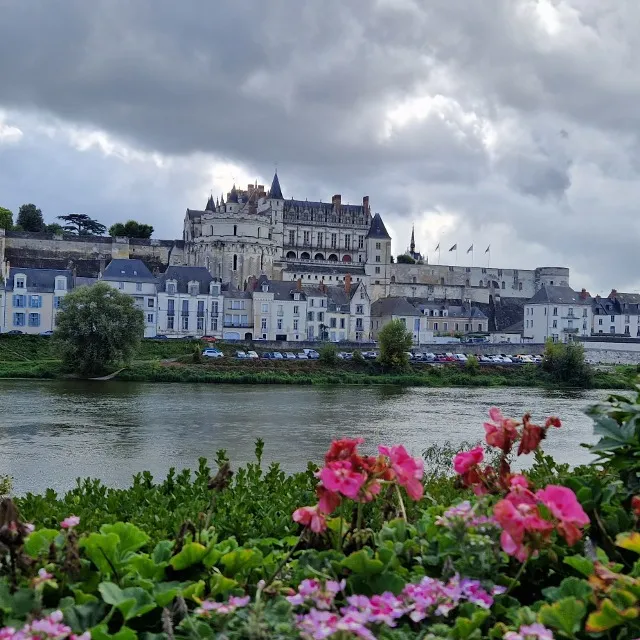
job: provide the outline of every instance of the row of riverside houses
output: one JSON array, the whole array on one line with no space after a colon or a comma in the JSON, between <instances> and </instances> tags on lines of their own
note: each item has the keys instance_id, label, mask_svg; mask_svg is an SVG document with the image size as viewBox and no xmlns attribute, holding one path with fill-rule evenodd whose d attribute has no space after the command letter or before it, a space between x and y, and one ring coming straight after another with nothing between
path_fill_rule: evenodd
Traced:
<instances>
[{"instance_id":1,"label":"row of riverside houses","mask_svg":"<svg viewBox=\"0 0 640 640\"><path fill-rule=\"evenodd\" d=\"M579 293L567 286L544 286L524 305L524 324L522 332L523 340L534 343L543 343L547 340L558 342L567 342L577 337L587 337L605 334L622 338L640 338L640 294L620 293L613 289L608 297L592 296L583 288Z\"/></svg>"},{"instance_id":2,"label":"row of riverside houses","mask_svg":"<svg viewBox=\"0 0 640 640\"><path fill-rule=\"evenodd\" d=\"M321 282L315 287L302 287L301 281L291 282L269 280L266 276L250 278L246 291L234 290L214 279L205 267L169 266L162 275L155 277L141 260L133 259L112 259L99 278L76 278L71 270L32 269L3 266L0 293L0 331L34 334L49 333L55 329L55 318L62 299L73 288L102 281L132 297L136 307L143 311L145 322L145 337L197 337L207 335L226 339L304 341L308 340L367 341L371 337L370 299L363 281L353 285L348 275L341 286L328 286Z\"/></svg>"}]
</instances>

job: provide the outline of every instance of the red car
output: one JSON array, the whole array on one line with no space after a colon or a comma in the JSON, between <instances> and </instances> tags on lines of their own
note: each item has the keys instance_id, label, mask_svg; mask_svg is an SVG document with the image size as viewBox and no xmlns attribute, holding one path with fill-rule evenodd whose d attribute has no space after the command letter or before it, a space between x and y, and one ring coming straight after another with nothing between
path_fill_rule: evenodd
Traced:
<instances>
[{"instance_id":1,"label":"red car","mask_svg":"<svg viewBox=\"0 0 640 640\"><path fill-rule=\"evenodd\" d=\"M211 336L205 336L201 338L202 341L210 343L214 343L218 341L218 338Z\"/></svg>"}]
</instances>

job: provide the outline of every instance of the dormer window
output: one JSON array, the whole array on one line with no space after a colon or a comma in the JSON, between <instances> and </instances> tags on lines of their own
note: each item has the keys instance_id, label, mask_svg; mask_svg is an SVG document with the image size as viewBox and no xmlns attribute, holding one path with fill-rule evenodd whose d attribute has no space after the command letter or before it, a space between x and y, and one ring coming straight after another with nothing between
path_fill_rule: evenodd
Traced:
<instances>
[{"instance_id":1,"label":"dormer window","mask_svg":"<svg viewBox=\"0 0 640 640\"><path fill-rule=\"evenodd\" d=\"M172 281L166 283L166 292L170 295L175 295L176 293L176 283Z\"/></svg>"},{"instance_id":2,"label":"dormer window","mask_svg":"<svg viewBox=\"0 0 640 640\"><path fill-rule=\"evenodd\" d=\"M341 306L336 306L336 312L341 312Z\"/></svg>"},{"instance_id":3,"label":"dormer window","mask_svg":"<svg viewBox=\"0 0 640 640\"><path fill-rule=\"evenodd\" d=\"M262 291L264 292L268 292L268 284L264 283L263 283L261 287Z\"/></svg>"},{"instance_id":4,"label":"dormer window","mask_svg":"<svg viewBox=\"0 0 640 640\"><path fill-rule=\"evenodd\" d=\"M210 294L214 296L219 296L220 294L220 285L215 283L211 283L210 288Z\"/></svg>"},{"instance_id":5,"label":"dormer window","mask_svg":"<svg viewBox=\"0 0 640 640\"><path fill-rule=\"evenodd\" d=\"M67 281L65 277L57 277L55 281L55 290L66 290L67 286Z\"/></svg>"},{"instance_id":6,"label":"dormer window","mask_svg":"<svg viewBox=\"0 0 640 640\"><path fill-rule=\"evenodd\" d=\"M199 283L197 282L189 282L188 287L188 291L189 295L195 296L199 295Z\"/></svg>"},{"instance_id":7,"label":"dormer window","mask_svg":"<svg viewBox=\"0 0 640 640\"><path fill-rule=\"evenodd\" d=\"M294 293L293 297L295 301L299 301L300 299L300 293Z\"/></svg>"},{"instance_id":8,"label":"dormer window","mask_svg":"<svg viewBox=\"0 0 640 640\"><path fill-rule=\"evenodd\" d=\"M19 274L14 277L14 288L17 289L25 289L26 287L26 276L22 274Z\"/></svg>"}]
</instances>

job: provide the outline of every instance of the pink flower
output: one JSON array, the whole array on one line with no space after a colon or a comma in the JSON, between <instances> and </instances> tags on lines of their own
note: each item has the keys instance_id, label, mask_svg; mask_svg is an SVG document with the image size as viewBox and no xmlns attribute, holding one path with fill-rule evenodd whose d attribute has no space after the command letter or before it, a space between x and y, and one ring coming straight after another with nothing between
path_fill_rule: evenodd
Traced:
<instances>
[{"instance_id":1,"label":"pink flower","mask_svg":"<svg viewBox=\"0 0 640 640\"><path fill-rule=\"evenodd\" d=\"M553 632L542 625L543 624L535 623L534 624L521 626L518 632L508 632L503 636L504 640L553 640Z\"/></svg>"},{"instance_id":2,"label":"pink flower","mask_svg":"<svg viewBox=\"0 0 640 640\"><path fill-rule=\"evenodd\" d=\"M412 458L403 445L395 445L390 448L385 446L380 446L378 449L380 454L386 456L390 459L392 468L396 475L399 484L405 488L409 496L414 500L418 500L422 497L424 489L421 481L424 471L424 464L421 458Z\"/></svg>"},{"instance_id":3,"label":"pink flower","mask_svg":"<svg viewBox=\"0 0 640 640\"><path fill-rule=\"evenodd\" d=\"M505 453L509 453L518 435L516 427L518 423L514 419L504 417L498 408L492 407L489 411L489 415L491 422L484 423L487 444L502 449Z\"/></svg>"},{"instance_id":4,"label":"pink flower","mask_svg":"<svg viewBox=\"0 0 640 640\"><path fill-rule=\"evenodd\" d=\"M558 417L552 416L546 419L545 423L545 427L548 428L552 426L556 428L560 428L561 426L561 421Z\"/></svg>"},{"instance_id":5,"label":"pink flower","mask_svg":"<svg viewBox=\"0 0 640 640\"><path fill-rule=\"evenodd\" d=\"M479 446L467 452L459 452L453 459L453 463L454 469L458 474L462 475L468 472L473 467L482 462L484 458L483 450L481 446Z\"/></svg>"},{"instance_id":6,"label":"pink flower","mask_svg":"<svg viewBox=\"0 0 640 640\"><path fill-rule=\"evenodd\" d=\"M319 511L318 506L313 507L309 506L305 506L298 509L294 512L292 517L294 521L310 528L314 533L320 533L326 530L326 521L324 515Z\"/></svg>"},{"instance_id":7,"label":"pink flower","mask_svg":"<svg viewBox=\"0 0 640 640\"><path fill-rule=\"evenodd\" d=\"M249 602L251 597L247 596L239 597L235 596L231 596L226 604L224 603L208 600L203 601L200 606L193 611L196 616L209 617L212 612L222 615L226 615L235 612L235 609L245 607Z\"/></svg>"},{"instance_id":8,"label":"pink flower","mask_svg":"<svg viewBox=\"0 0 640 640\"><path fill-rule=\"evenodd\" d=\"M72 529L80 523L80 518L77 516L69 516L60 523L60 527L64 529Z\"/></svg>"},{"instance_id":9,"label":"pink flower","mask_svg":"<svg viewBox=\"0 0 640 640\"><path fill-rule=\"evenodd\" d=\"M33 587L36 587L54 578L54 576L43 568L38 570L38 576L33 579L32 584Z\"/></svg>"},{"instance_id":10,"label":"pink flower","mask_svg":"<svg viewBox=\"0 0 640 640\"><path fill-rule=\"evenodd\" d=\"M353 471L352 463L348 461L337 461L333 462L329 462L320 472L319 476L325 488L336 493L340 493L346 497L354 499L358 496L359 491L366 479L365 474Z\"/></svg>"},{"instance_id":11,"label":"pink flower","mask_svg":"<svg viewBox=\"0 0 640 640\"><path fill-rule=\"evenodd\" d=\"M541 490L536 493L536 497L548 508L551 513L559 522L557 527L558 531L566 540L569 546L574 545L582 536L579 527L583 527L590 523L589 518L578 501L573 491L565 487L553 485L548 485L545 489Z\"/></svg>"},{"instance_id":12,"label":"pink flower","mask_svg":"<svg viewBox=\"0 0 640 640\"><path fill-rule=\"evenodd\" d=\"M363 443L365 439L359 438L354 439L342 439L333 441L325 457L325 464L336 461L343 460L349 460L352 456L357 455L357 446Z\"/></svg>"},{"instance_id":13,"label":"pink flower","mask_svg":"<svg viewBox=\"0 0 640 640\"><path fill-rule=\"evenodd\" d=\"M512 476L509 482L511 489L522 488L528 490L529 484L526 478L520 474Z\"/></svg>"},{"instance_id":14,"label":"pink flower","mask_svg":"<svg viewBox=\"0 0 640 640\"><path fill-rule=\"evenodd\" d=\"M325 514L330 514L338 507L341 501L340 495L331 491L330 491L320 484L317 487L316 492L319 500L318 505L319 511Z\"/></svg>"}]
</instances>

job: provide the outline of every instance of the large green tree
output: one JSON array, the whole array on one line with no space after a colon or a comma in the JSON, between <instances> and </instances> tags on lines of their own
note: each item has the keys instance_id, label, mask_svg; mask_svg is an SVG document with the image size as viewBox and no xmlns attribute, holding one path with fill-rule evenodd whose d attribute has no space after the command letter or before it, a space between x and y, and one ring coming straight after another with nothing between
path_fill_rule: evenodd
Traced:
<instances>
[{"instance_id":1,"label":"large green tree","mask_svg":"<svg viewBox=\"0 0 640 640\"><path fill-rule=\"evenodd\" d=\"M144 238L150 238L154 230L153 226L132 220L129 220L125 223L116 223L109 228L109 234L113 237Z\"/></svg>"},{"instance_id":2,"label":"large green tree","mask_svg":"<svg viewBox=\"0 0 640 640\"><path fill-rule=\"evenodd\" d=\"M72 370L83 375L104 373L111 367L130 361L144 333L144 317L142 311L135 308L133 298L116 290L102 281L90 287L79 287L62 298L62 308L57 317L54 338L66 366Z\"/></svg>"},{"instance_id":3,"label":"large green tree","mask_svg":"<svg viewBox=\"0 0 640 640\"><path fill-rule=\"evenodd\" d=\"M62 226L64 230L79 236L100 236L105 234L106 227L86 214L78 213L73 213L56 217L66 223Z\"/></svg>"},{"instance_id":4,"label":"large green tree","mask_svg":"<svg viewBox=\"0 0 640 640\"><path fill-rule=\"evenodd\" d=\"M379 362L386 367L393 368L402 368L407 366L408 360L407 352L412 348L412 334L407 330L405 325L399 318L388 323L383 327L378 335L379 351Z\"/></svg>"},{"instance_id":5,"label":"large green tree","mask_svg":"<svg viewBox=\"0 0 640 640\"><path fill-rule=\"evenodd\" d=\"M32 203L20 205L16 224L22 230L28 232L38 232L43 231L45 226L42 213L43 212Z\"/></svg>"},{"instance_id":6,"label":"large green tree","mask_svg":"<svg viewBox=\"0 0 640 640\"><path fill-rule=\"evenodd\" d=\"M6 208L0 207L0 228L6 230L10 230L13 226L13 215L12 211Z\"/></svg>"}]
</instances>

